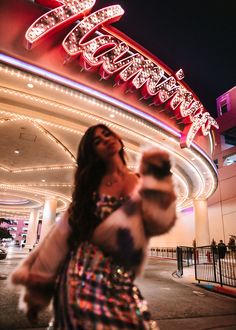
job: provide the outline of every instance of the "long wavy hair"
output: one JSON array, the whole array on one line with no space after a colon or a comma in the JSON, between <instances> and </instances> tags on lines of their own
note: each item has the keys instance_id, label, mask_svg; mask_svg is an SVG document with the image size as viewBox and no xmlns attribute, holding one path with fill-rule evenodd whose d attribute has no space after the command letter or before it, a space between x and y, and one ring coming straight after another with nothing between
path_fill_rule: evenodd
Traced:
<instances>
[{"instance_id":1,"label":"long wavy hair","mask_svg":"<svg viewBox=\"0 0 236 330\"><path fill-rule=\"evenodd\" d=\"M69 224L73 230L69 239L69 246L75 251L79 244L84 241L90 240L93 232L100 220L95 214L95 206L94 195L98 190L101 181L106 172L106 163L97 156L94 146L94 135L97 128L105 129L109 131L118 138L122 146L119 152L120 157L123 163L126 165L124 145L120 137L104 124L98 124L88 128L81 140L78 148L77 159L77 168L74 181L74 190L72 196L72 202L70 208Z\"/></svg>"}]
</instances>

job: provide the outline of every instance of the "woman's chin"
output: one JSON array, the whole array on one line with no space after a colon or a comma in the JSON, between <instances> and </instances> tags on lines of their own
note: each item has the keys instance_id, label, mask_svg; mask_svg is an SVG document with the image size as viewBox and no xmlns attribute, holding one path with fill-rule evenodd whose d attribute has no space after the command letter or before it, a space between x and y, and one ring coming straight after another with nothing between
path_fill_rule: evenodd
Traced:
<instances>
[{"instance_id":1,"label":"woman's chin","mask_svg":"<svg viewBox=\"0 0 236 330\"><path fill-rule=\"evenodd\" d=\"M107 154L107 158L113 157L114 156L119 153L119 151L117 147L116 146L108 148L106 154Z\"/></svg>"}]
</instances>

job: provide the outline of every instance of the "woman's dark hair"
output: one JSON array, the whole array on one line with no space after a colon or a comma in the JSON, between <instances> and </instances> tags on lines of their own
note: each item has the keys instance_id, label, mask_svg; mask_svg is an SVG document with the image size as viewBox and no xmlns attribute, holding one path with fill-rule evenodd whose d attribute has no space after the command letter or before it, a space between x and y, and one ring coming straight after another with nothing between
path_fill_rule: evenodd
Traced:
<instances>
[{"instance_id":1,"label":"woman's dark hair","mask_svg":"<svg viewBox=\"0 0 236 330\"><path fill-rule=\"evenodd\" d=\"M69 244L72 249L76 250L77 246L82 242L90 239L94 230L99 223L99 219L95 216L95 206L94 195L97 191L100 183L106 171L106 164L96 154L94 146L94 135L97 128L108 130L119 139L122 147L119 153L123 163L126 164L125 157L124 146L122 141L116 133L109 129L106 125L98 124L88 128L81 140L78 148L77 161L77 169L75 174L74 187L71 206L69 212L70 212L69 221L72 231L71 235L69 239Z\"/></svg>"}]
</instances>

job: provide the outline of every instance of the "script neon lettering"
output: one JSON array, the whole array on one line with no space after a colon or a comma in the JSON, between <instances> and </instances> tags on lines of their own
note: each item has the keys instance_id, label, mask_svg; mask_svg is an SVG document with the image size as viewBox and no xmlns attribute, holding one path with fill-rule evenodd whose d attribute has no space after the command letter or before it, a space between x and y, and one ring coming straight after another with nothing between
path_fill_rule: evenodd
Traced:
<instances>
[{"instance_id":1,"label":"script neon lettering","mask_svg":"<svg viewBox=\"0 0 236 330\"><path fill-rule=\"evenodd\" d=\"M154 106L164 103L170 106L177 118L181 118L186 125L183 131L180 143L181 147L189 147L201 127L202 135L209 134L211 127L219 128L217 122L212 118L208 112L204 112L202 104L194 98L193 94L186 89L178 82L185 77L181 69L173 76L168 76L161 67L144 56L138 53L134 53L125 42L110 34L97 34L93 39L89 40L90 36L97 31L100 27L108 25L119 20L125 11L118 5L106 7L95 12L86 17L89 13L97 0L37 0L37 2L48 7L55 8L37 19L26 32L26 47L30 48L37 44L44 37L63 28L81 18L83 18L69 33L63 41L62 45L67 55L67 60L78 58L81 66L88 70L94 71L99 69L99 74L103 79L107 79L116 73L115 82L119 85L126 82L128 89L141 89L142 96L146 99L152 97Z\"/></svg>"},{"instance_id":2,"label":"script neon lettering","mask_svg":"<svg viewBox=\"0 0 236 330\"><path fill-rule=\"evenodd\" d=\"M150 82L150 90L155 78L156 80L155 86L164 74L163 70L156 66L150 61L138 54L135 54L119 60L123 55L129 51L129 47L124 43L113 37L105 35L95 38L86 43L86 40L99 26L109 24L119 19L124 13L123 9L118 5L116 6L110 6L98 11L83 19L66 37L63 42L63 46L65 50L70 57L80 56L80 64L88 70L94 70L94 68L102 64L102 68L100 70L100 74L102 78L108 79L108 77L118 71L122 71L116 76L115 80L117 84L128 81L133 76L135 76L130 85L132 85L137 89L147 83L152 79L152 85ZM95 55L99 52L99 56Z\"/></svg>"},{"instance_id":3,"label":"script neon lettering","mask_svg":"<svg viewBox=\"0 0 236 330\"><path fill-rule=\"evenodd\" d=\"M113 5L115 6L110 6L97 11L85 18L67 35L63 42L63 46L65 50L69 56L77 56L83 51L86 46L85 42L88 37L94 32L102 25L107 25L111 23L119 20L124 13L123 9L118 5Z\"/></svg>"},{"instance_id":4,"label":"script neon lettering","mask_svg":"<svg viewBox=\"0 0 236 330\"><path fill-rule=\"evenodd\" d=\"M96 1L97 0L77 0L79 1L71 0L62 0L58 1L54 0L37 0L38 3L49 7L55 8L40 17L31 25L27 31L25 36L26 40L26 48L30 49L38 44L37 43L41 41L43 37L47 36L52 33L60 30L71 24L88 13L93 7Z\"/></svg>"},{"instance_id":5,"label":"script neon lettering","mask_svg":"<svg viewBox=\"0 0 236 330\"><path fill-rule=\"evenodd\" d=\"M189 147L190 147L191 143L199 130L201 129L202 132L204 136L208 135L212 126L216 128L218 128L219 127L215 119L211 117L209 113L207 112L203 112L203 108L201 108L201 110L191 118L191 124L186 126L183 131L181 137L180 141L180 145L182 148Z\"/></svg>"}]
</instances>

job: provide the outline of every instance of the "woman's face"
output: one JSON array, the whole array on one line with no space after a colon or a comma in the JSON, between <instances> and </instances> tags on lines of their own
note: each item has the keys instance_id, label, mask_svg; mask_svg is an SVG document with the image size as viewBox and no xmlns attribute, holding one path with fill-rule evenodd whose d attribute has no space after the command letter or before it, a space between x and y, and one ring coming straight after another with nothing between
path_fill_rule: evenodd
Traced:
<instances>
[{"instance_id":1,"label":"woman's face","mask_svg":"<svg viewBox=\"0 0 236 330\"><path fill-rule=\"evenodd\" d=\"M95 131L93 139L93 143L94 149L98 157L105 161L108 160L120 151L122 147L121 143L116 135L114 134L108 129L102 127L98 127Z\"/></svg>"}]
</instances>

